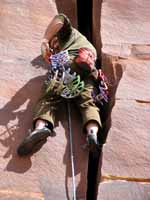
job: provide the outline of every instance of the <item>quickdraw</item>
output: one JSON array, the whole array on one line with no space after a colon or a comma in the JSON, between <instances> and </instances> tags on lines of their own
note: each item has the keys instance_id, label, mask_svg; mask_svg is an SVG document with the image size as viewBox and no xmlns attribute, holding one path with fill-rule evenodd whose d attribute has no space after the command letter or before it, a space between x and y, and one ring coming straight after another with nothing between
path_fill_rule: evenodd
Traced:
<instances>
[{"instance_id":1,"label":"quickdraw","mask_svg":"<svg viewBox=\"0 0 150 200\"><path fill-rule=\"evenodd\" d=\"M54 71L58 69L62 69L63 70L65 68L67 68L67 66L69 63L70 59L69 54L67 50L63 51L60 51L62 52L56 54L52 54L49 59L50 63L49 67L51 68L49 69Z\"/></svg>"},{"instance_id":2,"label":"quickdraw","mask_svg":"<svg viewBox=\"0 0 150 200\"><path fill-rule=\"evenodd\" d=\"M79 95L84 89L84 81L81 80L79 75L78 75L74 72L75 73L71 73L71 70L69 66L69 56L68 51L62 51L62 52L50 56L50 67L49 71L48 76L49 89L53 90L55 93L65 98L73 98Z\"/></svg>"},{"instance_id":3,"label":"quickdraw","mask_svg":"<svg viewBox=\"0 0 150 200\"><path fill-rule=\"evenodd\" d=\"M98 91L93 91L91 95L92 95L94 102L97 104L103 105L104 103L108 102L108 95L109 97L108 91L108 87L106 78L104 74L101 69L99 70L98 71L98 83L99 81L98 85L99 83L97 90Z\"/></svg>"}]
</instances>

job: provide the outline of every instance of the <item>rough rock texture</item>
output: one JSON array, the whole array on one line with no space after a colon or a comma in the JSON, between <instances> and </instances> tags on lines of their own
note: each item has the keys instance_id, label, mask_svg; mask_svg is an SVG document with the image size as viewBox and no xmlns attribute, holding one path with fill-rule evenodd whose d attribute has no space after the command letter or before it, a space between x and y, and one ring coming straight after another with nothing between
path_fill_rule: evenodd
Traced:
<instances>
[{"instance_id":1,"label":"rough rock texture","mask_svg":"<svg viewBox=\"0 0 150 200\"><path fill-rule=\"evenodd\" d=\"M149 185L142 184L134 182L133 183L118 181L114 181L116 182L107 182L101 183L99 198L99 199L106 200L119 200L123 199L132 200L149 200L149 196L150 194L149 189Z\"/></svg>"},{"instance_id":2,"label":"rough rock texture","mask_svg":"<svg viewBox=\"0 0 150 200\"><path fill-rule=\"evenodd\" d=\"M106 52L111 54L116 54L115 50L119 52L117 53L121 55L128 56L130 53L130 48L127 47L132 47L132 45L148 45L150 44L150 40L149 35L150 31L149 26L150 28L150 16L149 12L150 6L150 2L147 0L133 0L129 1L129 0L125 1L117 0L106 0L108 1L103 1L102 9L101 32L103 44L103 52ZM126 50L128 49L129 51Z\"/></svg>"},{"instance_id":3,"label":"rough rock texture","mask_svg":"<svg viewBox=\"0 0 150 200\"><path fill-rule=\"evenodd\" d=\"M55 3L47 0L39 1L20 1L14 0L8 1L2 0L0 4L1 9L0 16L0 84L0 153L0 180L0 199L15 200L20 200L27 199L32 200L45 199L49 200L58 199L65 200L72 197L72 179L70 161L69 138L68 133L67 114L65 104L61 108L63 115L57 119L56 130L58 136L49 139L40 151L31 157L19 158L16 153L16 149L19 144L27 133L27 129L31 127L32 116L32 112L34 105L40 94L40 90L47 71L47 67L42 60L40 56L40 41L47 26L50 20L57 12ZM77 123L77 116L75 112L73 119L73 131L75 159L76 164L75 169L77 192L78 199L85 199L86 194L87 164L87 152L82 150L81 146L84 144L84 136L81 137L81 130Z\"/></svg>"},{"instance_id":4,"label":"rough rock texture","mask_svg":"<svg viewBox=\"0 0 150 200\"><path fill-rule=\"evenodd\" d=\"M103 158L102 175L109 174L115 176L122 176L137 178L140 182L140 178L150 179L150 172L149 168L150 158L150 137L149 133L150 127L149 121L150 115L150 89L149 91L150 75L149 69L150 63L150 50L149 46L150 42L150 15L149 11L150 7L150 2L147 0L134 0L130 1L112 0L103 1L102 5L101 28L101 33L103 48L102 47L103 69L107 76L110 84L110 92L111 98L109 110L109 117L107 120L107 127L108 133L107 142L104 147ZM150 196L149 192L147 192L150 188L150 184L145 183L145 185L127 182L123 183L114 181L99 185L98 199L105 199L109 200L116 199L144 199L148 200Z\"/></svg>"},{"instance_id":5,"label":"rough rock texture","mask_svg":"<svg viewBox=\"0 0 150 200\"><path fill-rule=\"evenodd\" d=\"M93 36L93 44L95 47L97 51L98 58L101 59L101 50L102 44L100 30L101 32L101 14L102 0L95 0L91 1L93 2L93 18L92 22L93 24L92 28L93 34L92 32Z\"/></svg>"}]
</instances>

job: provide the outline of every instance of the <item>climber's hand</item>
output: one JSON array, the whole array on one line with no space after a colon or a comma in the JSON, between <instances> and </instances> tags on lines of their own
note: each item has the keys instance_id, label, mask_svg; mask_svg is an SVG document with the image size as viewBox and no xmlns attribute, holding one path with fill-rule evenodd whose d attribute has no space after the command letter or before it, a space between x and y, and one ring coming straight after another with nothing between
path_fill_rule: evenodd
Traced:
<instances>
[{"instance_id":1,"label":"climber's hand","mask_svg":"<svg viewBox=\"0 0 150 200\"><path fill-rule=\"evenodd\" d=\"M49 63L49 61L50 63L49 58L51 54L51 50L49 46L49 41L47 39L43 39L42 41L41 48L41 53L45 61Z\"/></svg>"}]
</instances>

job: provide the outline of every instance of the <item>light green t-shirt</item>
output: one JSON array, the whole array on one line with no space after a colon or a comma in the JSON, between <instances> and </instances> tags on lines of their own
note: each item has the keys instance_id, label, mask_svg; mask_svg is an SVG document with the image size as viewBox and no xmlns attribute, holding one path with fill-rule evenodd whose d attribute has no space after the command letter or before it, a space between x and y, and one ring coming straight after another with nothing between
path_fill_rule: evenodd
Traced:
<instances>
[{"instance_id":1,"label":"light green t-shirt","mask_svg":"<svg viewBox=\"0 0 150 200\"><path fill-rule=\"evenodd\" d=\"M96 50L93 45L89 42L85 36L81 34L78 30L72 27L72 32L68 41L64 43L63 42L62 40L61 45L61 50L77 50L81 48L88 48L92 50L96 57L97 55ZM62 20L63 23L64 21L65 15L61 14L59 14L54 17L57 18L58 18Z\"/></svg>"}]
</instances>

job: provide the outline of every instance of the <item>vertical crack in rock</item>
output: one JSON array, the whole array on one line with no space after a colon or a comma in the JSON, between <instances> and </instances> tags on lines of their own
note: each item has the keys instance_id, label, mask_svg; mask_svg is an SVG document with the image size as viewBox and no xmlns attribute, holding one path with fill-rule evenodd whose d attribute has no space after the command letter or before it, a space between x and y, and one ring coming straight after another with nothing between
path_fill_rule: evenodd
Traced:
<instances>
[{"instance_id":1,"label":"vertical crack in rock","mask_svg":"<svg viewBox=\"0 0 150 200\"><path fill-rule=\"evenodd\" d=\"M92 22L93 22L92 18L93 14L93 0L87 0L86 3L83 1L77 0L77 10L78 26L78 30L84 35L85 35L90 42L93 43L93 37L92 33L93 31L92 26L93 26ZM99 152L93 153L89 153L88 173L87 177L88 181L87 190L87 200L96 200L97 198L97 194L98 184L97 182L98 178L97 178L99 173L98 169L99 163L99 159L101 154L101 150L97 151Z\"/></svg>"},{"instance_id":2,"label":"vertical crack in rock","mask_svg":"<svg viewBox=\"0 0 150 200\"><path fill-rule=\"evenodd\" d=\"M77 0L77 11L78 25L78 29L82 34L86 36L88 40L92 42L92 16L93 0L86 0L86 4L85 1Z\"/></svg>"},{"instance_id":3,"label":"vertical crack in rock","mask_svg":"<svg viewBox=\"0 0 150 200\"><path fill-rule=\"evenodd\" d=\"M87 200L95 200L97 199L98 183L99 167L99 163L101 152L102 154L101 150L94 153L91 153L90 151L89 156L88 173L88 178L87 176L88 180L87 193Z\"/></svg>"}]
</instances>

